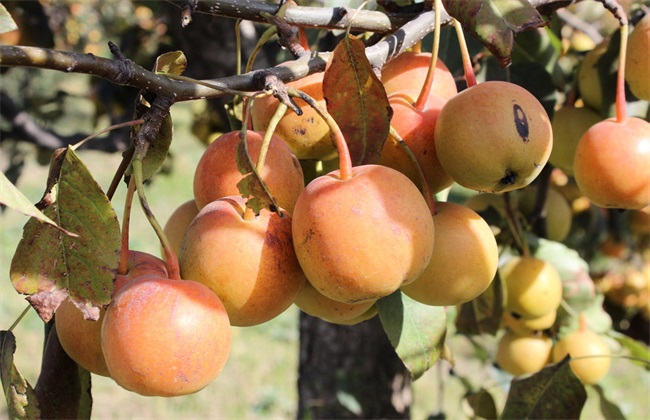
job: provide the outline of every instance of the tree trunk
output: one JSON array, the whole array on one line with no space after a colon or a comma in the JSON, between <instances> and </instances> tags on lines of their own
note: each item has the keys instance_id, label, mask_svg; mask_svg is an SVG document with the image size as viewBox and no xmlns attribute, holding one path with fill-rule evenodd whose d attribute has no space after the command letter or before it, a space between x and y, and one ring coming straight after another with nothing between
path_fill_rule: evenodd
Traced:
<instances>
[{"instance_id":1,"label":"tree trunk","mask_svg":"<svg viewBox=\"0 0 650 420\"><path fill-rule=\"evenodd\" d=\"M412 397L410 374L396 354L383 329L378 317L354 326L335 325L301 313L300 318L300 344L298 388L299 394L298 418L334 418L345 419L368 418L409 418Z\"/></svg>"}]
</instances>

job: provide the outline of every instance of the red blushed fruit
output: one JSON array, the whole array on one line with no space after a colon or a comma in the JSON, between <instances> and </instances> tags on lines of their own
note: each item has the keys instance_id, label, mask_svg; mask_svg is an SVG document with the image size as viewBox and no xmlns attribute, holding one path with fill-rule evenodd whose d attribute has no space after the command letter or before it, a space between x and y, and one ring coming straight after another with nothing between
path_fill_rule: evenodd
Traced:
<instances>
[{"instance_id":1,"label":"red blushed fruit","mask_svg":"<svg viewBox=\"0 0 650 420\"><path fill-rule=\"evenodd\" d=\"M381 73L381 80L388 95L404 90L420 90L424 83L431 61L431 53L425 52L404 52L386 63L383 67ZM457 88L454 78L442 60L438 59L436 65L433 85L431 88L431 94L449 99L457 94Z\"/></svg>"},{"instance_id":2,"label":"red blushed fruit","mask_svg":"<svg viewBox=\"0 0 650 420\"><path fill-rule=\"evenodd\" d=\"M601 207L629 209L640 209L650 204L650 123L638 118L627 118L618 123L615 119L609 119L596 124L585 133L578 144L574 164L575 179L580 190L595 204Z\"/></svg>"},{"instance_id":3,"label":"red blushed fruit","mask_svg":"<svg viewBox=\"0 0 650 420\"><path fill-rule=\"evenodd\" d=\"M101 347L101 327L105 312L105 308L100 308L100 318L96 321L86 320L81 312L72 301L66 298L56 310L55 320L57 332L61 345L66 352L78 365L92 373L103 376L110 376ZM165 262L150 254L129 249L127 272L123 274L118 274L115 281L114 294L131 281L146 276L167 276L167 270Z\"/></svg>"},{"instance_id":4,"label":"red blushed fruit","mask_svg":"<svg viewBox=\"0 0 650 420\"><path fill-rule=\"evenodd\" d=\"M190 278L207 286L221 299L228 312L231 324L235 326L252 326L271 320L292 305L305 282L305 277L300 267L293 248L291 229L291 218L284 210L281 216L267 209L261 209L259 214L251 219L245 219L246 207L242 197L227 197L206 205L193 220L186 233L179 256L180 271L183 277Z\"/></svg>"},{"instance_id":5,"label":"red blushed fruit","mask_svg":"<svg viewBox=\"0 0 650 420\"><path fill-rule=\"evenodd\" d=\"M228 196L241 195L237 185L244 176L238 169L237 160L237 150L240 142L239 131L234 131L222 135L208 146L196 167L193 183L194 199L199 210L212 201ZM275 135L270 142L266 159L260 175L279 206L291 212L298 196L304 187L304 182L302 170L298 161L284 141ZM247 137L249 153L254 164L257 162L263 138L264 132L247 131Z\"/></svg>"},{"instance_id":6,"label":"red blushed fruit","mask_svg":"<svg viewBox=\"0 0 650 420\"><path fill-rule=\"evenodd\" d=\"M433 252L434 231L433 220L427 204L416 186L404 175L393 169L379 165L360 165L352 168L352 176L348 179L341 179L338 171L316 178L305 189L297 201L293 216L292 234L297 257L307 278L317 291L333 300L348 303L376 300L393 292L403 285L415 280L425 269Z\"/></svg>"},{"instance_id":7,"label":"red blushed fruit","mask_svg":"<svg viewBox=\"0 0 650 420\"><path fill-rule=\"evenodd\" d=\"M123 388L147 396L163 396L167 397L191 394L202 389L218 376L227 360L231 344L231 328L224 306L215 294L202 284L187 280L174 280L157 276L145 276L126 285L117 292L106 312L102 326L102 348L110 375Z\"/></svg>"},{"instance_id":8,"label":"red blushed fruit","mask_svg":"<svg viewBox=\"0 0 650 420\"><path fill-rule=\"evenodd\" d=\"M435 125L438 115L446 100L440 96L432 95L428 97L427 102L423 110L416 109L413 105L418 96L418 91L400 91L389 96L389 102L393 112L391 124L415 156L418 164L423 172L430 191L434 194L452 185L454 181L443 169L437 156L434 135ZM421 182L415 165L398 143L391 138L388 138L382 150L379 163L397 170L408 176L419 187Z\"/></svg>"}]
</instances>

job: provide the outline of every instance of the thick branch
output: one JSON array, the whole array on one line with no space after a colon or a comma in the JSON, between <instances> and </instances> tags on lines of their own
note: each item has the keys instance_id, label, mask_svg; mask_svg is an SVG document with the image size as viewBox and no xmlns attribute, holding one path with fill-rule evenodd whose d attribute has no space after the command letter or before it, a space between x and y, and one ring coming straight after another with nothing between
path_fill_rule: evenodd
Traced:
<instances>
[{"instance_id":1,"label":"thick branch","mask_svg":"<svg viewBox=\"0 0 650 420\"><path fill-rule=\"evenodd\" d=\"M357 14L355 10L342 7L327 8L321 7L289 6L284 17L289 24L298 26L328 29L345 29L349 27L354 31L364 31L384 33L392 32L414 17L415 13L387 13L376 11L360 10ZM260 1L242 0L202 0L197 2L194 12L261 22L267 22L262 14L276 14L281 6L277 4L272 4ZM187 4L188 0L167 0L181 8ZM444 15L443 19L449 19L449 15Z\"/></svg>"}]
</instances>

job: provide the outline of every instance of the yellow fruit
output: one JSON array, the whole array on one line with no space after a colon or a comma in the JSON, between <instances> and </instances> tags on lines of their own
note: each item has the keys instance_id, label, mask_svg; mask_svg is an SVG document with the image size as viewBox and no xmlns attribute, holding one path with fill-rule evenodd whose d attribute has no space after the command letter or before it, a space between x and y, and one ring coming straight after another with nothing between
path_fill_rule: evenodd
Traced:
<instances>
[{"instance_id":1,"label":"yellow fruit","mask_svg":"<svg viewBox=\"0 0 650 420\"><path fill-rule=\"evenodd\" d=\"M498 344L496 356L496 361L499 367L505 371L515 376L529 374L537 372L544 368L548 363L550 359L553 343L550 337L543 335L517 335L511 331L507 330L500 339Z\"/></svg>"},{"instance_id":2,"label":"yellow fruit","mask_svg":"<svg viewBox=\"0 0 650 420\"><path fill-rule=\"evenodd\" d=\"M544 210L546 218L546 237L551 240L561 242L567 237L571 229L572 223L573 213L570 205L566 198L554 187L548 187ZM519 198L519 208L526 217L530 217L535 209L536 201L537 189L526 189L521 191L522 193Z\"/></svg>"},{"instance_id":3,"label":"yellow fruit","mask_svg":"<svg viewBox=\"0 0 650 420\"><path fill-rule=\"evenodd\" d=\"M512 83L496 81L489 81L472 86L450 99L443 107L438 117L435 128L435 141L437 156L443 169L459 184L467 188L485 192L505 192L526 186L536 178L548 160L553 145L551 125L547 114L540 102L529 92L521 87Z\"/></svg>"},{"instance_id":4,"label":"yellow fruit","mask_svg":"<svg viewBox=\"0 0 650 420\"><path fill-rule=\"evenodd\" d=\"M603 101L603 94L601 84L601 80L597 66L598 61L605 53L609 46L609 38L599 44L593 49L587 53L579 67L577 76L578 88L580 92L580 96L586 106L597 111L601 109Z\"/></svg>"},{"instance_id":5,"label":"yellow fruit","mask_svg":"<svg viewBox=\"0 0 650 420\"><path fill-rule=\"evenodd\" d=\"M312 316L317 317L331 323L346 325L350 325L358 323L368 319L375 315L377 311L375 305L375 301L368 301L357 303L348 303L338 302L331 299L318 292L308 281L305 285L296 299L295 304L304 312Z\"/></svg>"},{"instance_id":6,"label":"yellow fruit","mask_svg":"<svg viewBox=\"0 0 650 420\"><path fill-rule=\"evenodd\" d=\"M553 326L557 316L557 311L552 311L547 314L539 318L527 319L516 316L509 312L506 312L503 316L504 325L516 334L519 335L529 335L539 331L546 330Z\"/></svg>"},{"instance_id":7,"label":"yellow fruit","mask_svg":"<svg viewBox=\"0 0 650 420\"><path fill-rule=\"evenodd\" d=\"M433 217L435 229L434 250L430 261L425 271L413 282L401 288L403 292L413 299L425 304L439 306L457 305L474 299L489 287L496 273L498 264L498 247L494 236L489 226L478 214L466 207L448 202L436 202L436 213Z\"/></svg>"},{"instance_id":8,"label":"yellow fruit","mask_svg":"<svg viewBox=\"0 0 650 420\"><path fill-rule=\"evenodd\" d=\"M628 39L625 74L625 78L631 91L637 98L650 101L650 14L646 14L637 24Z\"/></svg>"},{"instance_id":9,"label":"yellow fruit","mask_svg":"<svg viewBox=\"0 0 650 420\"><path fill-rule=\"evenodd\" d=\"M570 361L571 368L578 378L585 384L592 385L597 383L608 373L611 363L611 353L607 343L597 334L587 329L583 329L571 333L559 340L553 349L553 358L554 362L559 362L568 354L574 359L580 358L582 359Z\"/></svg>"},{"instance_id":10,"label":"yellow fruit","mask_svg":"<svg viewBox=\"0 0 650 420\"><path fill-rule=\"evenodd\" d=\"M552 120L553 140L553 148L549 159L550 163L571 175L573 174L573 166L576 149L581 138L589 128L602 120L601 116L590 108L585 107L579 108L571 106L565 106L555 112Z\"/></svg>"},{"instance_id":11,"label":"yellow fruit","mask_svg":"<svg viewBox=\"0 0 650 420\"><path fill-rule=\"evenodd\" d=\"M506 289L506 309L524 318L532 319L541 317L557 310L561 302L562 296L562 281L556 269L548 263L540 259L532 257L522 257L516 256L507 261L499 270Z\"/></svg>"}]
</instances>

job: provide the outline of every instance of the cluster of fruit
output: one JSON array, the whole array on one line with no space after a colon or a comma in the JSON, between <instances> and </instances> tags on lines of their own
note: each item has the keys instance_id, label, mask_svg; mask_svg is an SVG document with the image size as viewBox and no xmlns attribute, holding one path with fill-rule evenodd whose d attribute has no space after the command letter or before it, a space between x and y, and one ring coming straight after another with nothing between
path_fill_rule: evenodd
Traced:
<instances>
[{"instance_id":1,"label":"cluster of fruit","mask_svg":"<svg viewBox=\"0 0 650 420\"><path fill-rule=\"evenodd\" d=\"M56 310L55 323L58 338L62 347L75 362L90 372L112 378L123 388L148 396L174 396L194 393L208 385L221 371L228 357L231 341L231 328L223 303L205 286L197 282L172 280L165 262L152 255L136 251L129 251L126 272L117 276L111 304L105 310L101 308L99 321L85 320L82 314L70 300L65 300Z\"/></svg>"},{"instance_id":2,"label":"cluster of fruit","mask_svg":"<svg viewBox=\"0 0 650 420\"><path fill-rule=\"evenodd\" d=\"M547 332L554 325L562 297L562 281L556 269L549 263L534 257L512 257L500 269L506 292L506 301L503 319L505 330L498 343L496 361L499 367L515 376L536 373L550 363L557 363L570 354L573 359L570 363L571 369L584 384L596 384L608 373L611 362L609 345L602 337L588 329L586 319L582 315L579 329L563 335L555 342Z\"/></svg>"}]
</instances>

